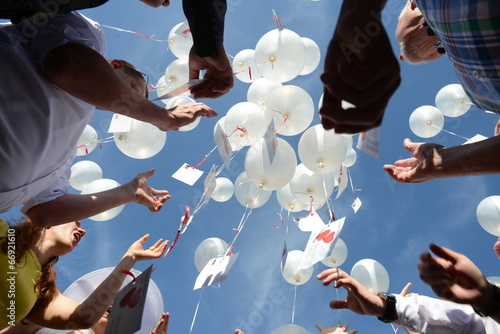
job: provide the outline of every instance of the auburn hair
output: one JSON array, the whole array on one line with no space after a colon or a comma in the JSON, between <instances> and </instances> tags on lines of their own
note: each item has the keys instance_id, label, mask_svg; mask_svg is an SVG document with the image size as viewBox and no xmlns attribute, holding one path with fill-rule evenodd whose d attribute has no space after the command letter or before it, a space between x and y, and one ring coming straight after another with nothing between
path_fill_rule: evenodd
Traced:
<instances>
[{"instance_id":1,"label":"auburn hair","mask_svg":"<svg viewBox=\"0 0 500 334\"><path fill-rule=\"evenodd\" d=\"M18 264L22 263L24 257L30 249L31 250L42 237L45 232L44 228L39 227L32 223L30 219L26 217L26 219L16 224L8 224L10 229L14 229L15 241L15 259ZM57 290L55 283L56 281L56 273L53 267L58 260L58 256L53 256L46 264L42 265L42 271L34 286L34 290L39 290L36 306L41 305L45 306L53 300L56 294ZM7 242L2 242L2 251L7 254ZM7 237L0 237L0 242L4 239Z\"/></svg>"}]
</instances>

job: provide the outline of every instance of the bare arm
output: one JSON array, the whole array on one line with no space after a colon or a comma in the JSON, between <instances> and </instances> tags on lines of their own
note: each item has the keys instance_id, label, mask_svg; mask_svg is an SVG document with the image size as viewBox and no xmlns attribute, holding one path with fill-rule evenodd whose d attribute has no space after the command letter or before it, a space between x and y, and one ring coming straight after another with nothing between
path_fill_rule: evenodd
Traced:
<instances>
[{"instance_id":1,"label":"bare arm","mask_svg":"<svg viewBox=\"0 0 500 334\"><path fill-rule=\"evenodd\" d=\"M500 172L500 137L496 136L479 142L447 148L437 144L421 143L412 143L408 138L404 142L404 147L415 156L407 159L397 161L392 165L385 165L384 168L393 179L399 182L408 183L416 183L423 182L439 178L444 178L469 175L496 174Z\"/></svg>"},{"instance_id":2,"label":"bare arm","mask_svg":"<svg viewBox=\"0 0 500 334\"><path fill-rule=\"evenodd\" d=\"M200 116L212 117L217 115L212 109L201 103L193 104L188 110L181 108L168 111L150 101L136 91L124 80L120 77L109 63L96 51L84 45L76 43L69 43L52 50L45 58L44 67L47 78L60 88L72 95L103 110L107 110L153 124L164 131L173 130L190 123Z\"/></svg>"},{"instance_id":3,"label":"bare arm","mask_svg":"<svg viewBox=\"0 0 500 334\"><path fill-rule=\"evenodd\" d=\"M149 235L145 235L133 244L124 255L121 260L111 273L93 292L87 299L80 304L71 299L66 297L59 292L53 301L46 308L34 306L36 307L29 315L28 319L40 325L51 328L72 330L83 328L89 328L97 323L112 302L116 294L119 290L126 276L127 275L120 271L125 270L129 271L138 261L160 258L169 241L162 242L162 239L158 240L155 244L145 251L141 245L149 239Z\"/></svg>"},{"instance_id":4,"label":"bare arm","mask_svg":"<svg viewBox=\"0 0 500 334\"><path fill-rule=\"evenodd\" d=\"M156 212L160 210L165 202L170 198L167 190L157 190L147 185L147 178L153 175L154 169L140 174L131 181L119 187L98 193L85 195L67 194L59 197L54 200L37 205L28 210L27 214L33 223L41 227L47 227L84 219L108 210L123 204L134 202L147 206L152 212Z\"/></svg>"}]
</instances>

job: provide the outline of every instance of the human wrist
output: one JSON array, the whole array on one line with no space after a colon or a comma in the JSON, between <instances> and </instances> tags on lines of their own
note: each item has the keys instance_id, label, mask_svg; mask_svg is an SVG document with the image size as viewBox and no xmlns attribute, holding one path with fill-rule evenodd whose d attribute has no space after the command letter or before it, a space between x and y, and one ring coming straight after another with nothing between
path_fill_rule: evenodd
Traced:
<instances>
[{"instance_id":1,"label":"human wrist","mask_svg":"<svg viewBox=\"0 0 500 334\"><path fill-rule=\"evenodd\" d=\"M389 323L394 321L398 319L398 316L396 310L396 301L397 303L395 296L388 294L379 293L377 296L381 299L383 307L379 309L381 310L376 315L378 319L379 320L385 323Z\"/></svg>"},{"instance_id":2,"label":"human wrist","mask_svg":"<svg viewBox=\"0 0 500 334\"><path fill-rule=\"evenodd\" d=\"M472 304L474 311L478 314L483 317L498 315L500 312L500 289L498 286L488 283L487 287L481 295L485 297L480 301L476 303Z\"/></svg>"}]
</instances>

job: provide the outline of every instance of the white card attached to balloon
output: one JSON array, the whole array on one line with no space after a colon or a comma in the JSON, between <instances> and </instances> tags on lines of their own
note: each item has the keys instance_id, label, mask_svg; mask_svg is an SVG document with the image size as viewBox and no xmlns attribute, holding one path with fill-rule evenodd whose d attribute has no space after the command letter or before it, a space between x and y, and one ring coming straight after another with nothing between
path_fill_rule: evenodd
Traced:
<instances>
[{"instance_id":1,"label":"white card attached to balloon","mask_svg":"<svg viewBox=\"0 0 500 334\"><path fill-rule=\"evenodd\" d=\"M106 327L105 334L132 334L137 332L141 327L142 318L152 269L152 265L142 273L133 281L128 284L117 293L113 302L113 309L112 311Z\"/></svg>"},{"instance_id":2,"label":"white card attached to balloon","mask_svg":"<svg viewBox=\"0 0 500 334\"><path fill-rule=\"evenodd\" d=\"M379 157L380 135L380 128L378 127L365 132L359 134L357 145L357 148L366 153L378 159Z\"/></svg>"},{"instance_id":3,"label":"white card attached to balloon","mask_svg":"<svg viewBox=\"0 0 500 334\"><path fill-rule=\"evenodd\" d=\"M325 225L322 219L321 218L313 208L312 211L309 213L304 217L294 217L293 219L301 231L306 232L310 232L323 228Z\"/></svg>"},{"instance_id":4,"label":"white card attached to balloon","mask_svg":"<svg viewBox=\"0 0 500 334\"><path fill-rule=\"evenodd\" d=\"M203 174L204 172L195 168L191 166L186 163L185 163L171 176L174 178L178 180L191 186L193 186Z\"/></svg>"},{"instance_id":5,"label":"white card attached to balloon","mask_svg":"<svg viewBox=\"0 0 500 334\"><path fill-rule=\"evenodd\" d=\"M348 183L348 181L347 168L343 162L342 165L340 167L340 172L338 180L338 188L336 198L337 200L346 188Z\"/></svg>"},{"instance_id":6,"label":"white card attached to balloon","mask_svg":"<svg viewBox=\"0 0 500 334\"><path fill-rule=\"evenodd\" d=\"M208 202L212 195L215 189L216 185L215 169L216 169L214 164L204 181L204 192L202 197L203 197L206 202Z\"/></svg>"},{"instance_id":7,"label":"white card attached to balloon","mask_svg":"<svg viewBox=\"0 0 500 334\"><path fill-rule=\"evenodd\" d=\"M238 257L239 255L239 251L238 253L230 255L223 256L212 259L207 263L198 276L195 283L193 290L197 289L214 284L220 283L226 280L229 271Z\"/></svg>"},{"instance_id":8,"label":"white card attached to balloon","mask_svg":"<svg viewBox=\"0 0 500 334\"><path fill-rule=\"evenodd\" d=\"M488 138L480 134L476 134L476 135L469 139L461 145L463 145L478 142L484 140Z\"/></svg>"},{"instance_id":9,"label":"white card attached to balloon","mask_svg":"<svg viewBox=\"0 0 500 334\"><path fill-rule=\"evenodd\" d=\"M182 37L187 39L188 38L190 33L190 29L189 25L187 21L184 21L175 31L174 33L177 35L182 36Z\"/></svg>"},{"instance_id":10,"label":"white card attached to balloon","mask_svg":"<svg viewBox=\"0 0 500 334\"><path fill-rule=\"evenodd\" d=\"M272 164L273 161L275 156L278 143L277 141L277 137L275 131L275 126L274 121L272 118L271 121L265 134L264 133L264 138L266 145L267 150L270 164Z\"/></svg>"},{"instance_id":11,"label":"white card attached to balloon","mask_svg":"<svg viewBox=\"0 0 500 334\"><path fill-rule=\"evenodd\" d=\"M351 205L351 206L355 213L357 213L357 212L361 206L362 204L362 203L358 196Z\"/></svg>"},{"instance_id":12,"label":"white card attached to balloon","mask_svg":"<svg viewBox=\"0 0 500 334\"><path fill-rule=\"evenodd\" d=\"M216 126L216 128L214 136L214 140L216 144L221 157L227 169L229 169L229 167L231 159L231 153L232 151L231 146L227 137L220 124L218 123Z\"/></svg>"},{"instance_id":13,"label":"white card attached to balloon","mask_svg":"<svg viewBox=\"0 0 500 334\"><path fill-rule=\"evenodd\" d=\"M322 228L311 232L311 234L298 267L299 270L307 268L324 259L329 256L335 245L338 239L338 237L344 225L345 217L332 222L331 222Z\"/></svg>"},{"instance_id":14,"label":"white card attached to balloon","mask_svg":"<svg viewBox=\"0 0 500 334\"><path fill-rule=\"evenodd\" d=\"M107 133L128 132L130 131L132 126L133 118L119 114L114 114L111 120L110 125Z\"/></svg>"}]
</instances>

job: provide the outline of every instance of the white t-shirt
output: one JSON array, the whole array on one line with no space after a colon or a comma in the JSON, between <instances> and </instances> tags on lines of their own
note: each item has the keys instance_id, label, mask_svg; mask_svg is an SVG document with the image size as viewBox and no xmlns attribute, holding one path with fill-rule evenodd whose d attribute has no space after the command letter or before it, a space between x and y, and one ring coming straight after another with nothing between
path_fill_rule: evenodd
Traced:
<instances>
[{"instance_id":1,"label":"white t-shirt","mask_svg":"<svg viewBox=\"0 0 500 334\"><path fill-rule=\"evenodd\" d=\"M75 156L77 142L87 123L91 120L95 107L72 96L49 82L44 74L42 65L47 54L56 47L69 43L81 43L95 50L104 56L106 52L106 43L104 34L99 24L76 12L71 12L14 25L1 26L0 32L0 214L24 202L23 212L38 204L52 200L66 193L70 174L69 168Z\"/></svg>"},{"instance_id":2,"label":"white t-shirt","mask_svg":"<svg viewBox=\"0 0 500 334\"><path fill-rule=\"evenodd\" d=\"M424 334L428 333L443 334L495 334L500 333L500 324L488 317L481 317L474 312L473 308L469 305L464 305L451 302L414 294L409 297L404 297L396 295L396 310L398 314L398 319L394 323L405 327L413 331Z\"/></svg>"}]
</instances>

